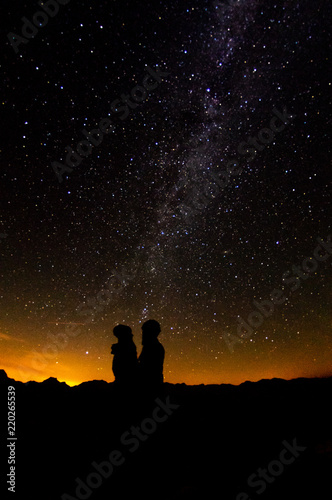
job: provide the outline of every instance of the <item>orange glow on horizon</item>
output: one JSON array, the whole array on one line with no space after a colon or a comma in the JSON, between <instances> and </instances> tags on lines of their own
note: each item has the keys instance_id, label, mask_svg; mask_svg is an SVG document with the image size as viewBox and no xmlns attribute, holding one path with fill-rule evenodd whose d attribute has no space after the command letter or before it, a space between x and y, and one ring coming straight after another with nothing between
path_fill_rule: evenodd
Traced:
<instances>
[{"instance_id":1,"label":"orange glow on horizon","mask_svg":"<svg viewBox=\"0 0 332 500\"><path fill-rule=\"evenodd\" d=\"M280 378L287 380L301 377L310 378L331 376L331 350L327 326L300 343L296 338L284 343L281 337L272 342L260 343L259 348L251 339L231 352L219 335L214 345L208 346L199 341L188 341L187 337L179 335L175 337L166 323L163 328L160 340L165 347L164 380L172 384L183 383L188 385L227 384L238 385L246 381L256 382L262 379ZM68 340L67 344L53 353L47 340L32 341L28 331L22 328L9 333L1 333L0 338L1 346L0 369L4 369L9 377L22 382L32 381L41 382L51 377L57 378L60 382L64 381L71 386L93 380L102 380L113 383L111 344L117 339L110 337L102 338L94 345L87 336L83 334L76 338ZM139 355L141 348L141 337L136 328L134 338ZM199 336L192 332L192 339Z\"/></svg>"},{"instance_id":2,"label":"orange glow on horizon","mask_svg":"<svg viewBox=\"0 0 332 500\"><path fill-rule=\"evenodd\" d=\"M321 370L313 371L311 368L294 370L294 368L274 369L243 370L243 371L227 373L212 373L207 370L175 373L176 372L167 373L167 370L164 371L164 381L174 384L180 383L184 383L188 385L213 384L227 384L238 385L246 381L256 382L263 379L279 378L289 380L300 377L308 378L330 376L332 375L332 371L327 365L325 370ZM102 380L113 383L114 379L111 368L111 362L107 371L99 370L92 367L82 372L82 366L78 363L69 370L65 367L58 366L54 363L49 365L43 370L38 371L32 367L17 368L13 366L13 363L8 363L4 360L0 362L0 368L5 370L9 378L24 382L32 381L41 382L51 377L57 378L58 382L64 382L70 386L75 386L87 381L98 380Z\"/></svg>"}]
</instances>

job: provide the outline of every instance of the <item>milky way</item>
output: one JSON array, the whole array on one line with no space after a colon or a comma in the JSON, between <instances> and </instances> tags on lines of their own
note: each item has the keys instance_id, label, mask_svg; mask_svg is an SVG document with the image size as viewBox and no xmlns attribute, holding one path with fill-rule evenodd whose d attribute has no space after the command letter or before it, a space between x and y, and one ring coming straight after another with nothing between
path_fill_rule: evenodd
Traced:
<instances>
[{"instance_id":1,"label":"milky way","mask_svg":"<svg viewBox=\"0 0 332 500\"><path fill-rule=\"evenodd\" d=\"M112 379L109 352L113 328L118 322L131 324L139 347L141 322L150 317L161 321L166 352L165 377L169 381L204 382L238 381L274 376L326 374L331 350L328 309L330 261L322 262L294 294L230 353L225 336L236 335L239 318L247 318L255 301L266 300L273 288L284 288L282 274L313 254L318 236L326 240L330 232L328 105L329 31L327 2L279 2L245 1L173 3L99 2L97 6L72 1L60 8L58 13L15 53L7 37L8 31L21 35L23 15L29 20L40 7L7 1L3 24L3 77L2 185L1 256L2 303L1 334L4 356L2 363L14 371L17 363L30 370L32 377L44 379L49 374L68 380ZM82 310L94 303L94 319L42 369L31 368L31 352L41 352L51 337L62 333L61 324L82 322ZM74 150L84 138L83 130L92 131L107 117L113 128L75 168L66 168L60 184L52 165L57 162L65 166L67 145ZM96 295L107 286L110 292L107 306L97 306ZM133 90L145 82L152 86L144 100ZM131 105L123 112L124 96L129 96ZM161 71L166 75L154 80L151 71Z\"/></svg>"}]
</instances>

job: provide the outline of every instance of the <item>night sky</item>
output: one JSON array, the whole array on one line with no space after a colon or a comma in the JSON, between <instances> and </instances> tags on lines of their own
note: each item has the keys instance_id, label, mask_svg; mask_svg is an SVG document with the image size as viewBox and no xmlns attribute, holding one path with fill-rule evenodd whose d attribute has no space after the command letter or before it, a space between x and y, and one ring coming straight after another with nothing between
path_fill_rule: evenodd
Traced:
<instances>
[{"instance_id":1,"label":"night sky","mask_svg":"<svg viewBox=\"0 0 332 500\"><path fill-rule=\"evenodd\" d=\"M22 37L23 17L30 21L41 8L37 2L1 1L1 54L2 88L0 264L1 284L0 321L0 367L16 380L43 380L51 376L73 385L91 379L113 380L111 346L116 340L111 330L120 322L132 327L137 348L141 350L141 324L148 319L158 319L162 328L160 339L166 350L164 370L165 382L193 384L232 383L276 377L287 378L331 375L331 228L329 107L331 86L329 52L331 7L327 2L310 0L269 2L254 0L151 2L69 0L42 26L25 28L25 35L37 30L34 38L14 39L13 33ZM95 132L87 143L79 144L103 123L103 137ZM249 318L257 326L238 327ZM36 23L44 24L46 16L38 16ZM319 249L318 237L326 244ZM269 301L273 290L276 302Z\"/></svg>"}]
</instances>

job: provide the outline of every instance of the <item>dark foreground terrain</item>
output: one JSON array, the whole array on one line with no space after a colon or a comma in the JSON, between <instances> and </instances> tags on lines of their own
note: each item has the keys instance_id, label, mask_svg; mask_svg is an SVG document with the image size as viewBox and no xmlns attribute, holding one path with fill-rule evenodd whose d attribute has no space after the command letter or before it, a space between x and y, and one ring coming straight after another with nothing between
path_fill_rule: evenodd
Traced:
<instances>
[{"instance_id":1,"label":"dark foreground terrain","mask_svg":"<svg viewBox=\"0 0 332 500\"><path fill-rule=\"evenodd\" d=\"M165 384L165 390L156 402L137 392L125 394L112 384L101 381L93 381L71 388L55 379L49 379L42 383L29 382L25 384L8 379L4 371L0 371L1 421L1 498L45 500L102 499L127 499L132 498L172 500L202 498L213 499L246 500L250 499L277 500L310 498L316 500L331 498L332 444L331 415L331 399L332 379L263 380L255 383L247 382L240 385L193 386ZM10 444L14 442L8 439L6 402L8 386L14 386L16 395L15 493L8 491L9 469Z\"/></svg>"}]
</instances>

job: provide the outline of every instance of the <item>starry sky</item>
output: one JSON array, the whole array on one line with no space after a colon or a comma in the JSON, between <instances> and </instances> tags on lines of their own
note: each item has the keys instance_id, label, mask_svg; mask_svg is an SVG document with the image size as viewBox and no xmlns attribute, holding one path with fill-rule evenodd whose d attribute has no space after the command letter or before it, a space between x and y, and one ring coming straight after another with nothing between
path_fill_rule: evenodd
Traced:
<instances>
[{"instance_id":1,"label":"starry sky","mask_svg":"<svg viewBox=\"0 0 332 500\"><path fill-rule=\"evenodd\" d=\"M91 379L113 380L110 352L115 324L124 323L132 327L137 348L141 350L141 324L148 319L158 319L162 328L160 339L166 350L164 377L166 382L191 384L232 383L276 377L289 378L331 375L331 252L319 250L320 262L313 258L320 237L326 243L331 235L329 106L331 86L329 53L331 8L326 1L275 1L249 0L152 2L71 0L45 19L37 2L3 1L1 8L1 56L2 88L0 264L0 367L16 380L43 380L52 376L73 385ZM278 289L283 298L257 315L257 305L270 299L271 291ZM79 145L102 122L108 131ZM248 322L249 314L256 326L239 332L240 321ZM37 27L23 28L23 18L31 22L34 17Z\"/></svg>"}]
</instances>

